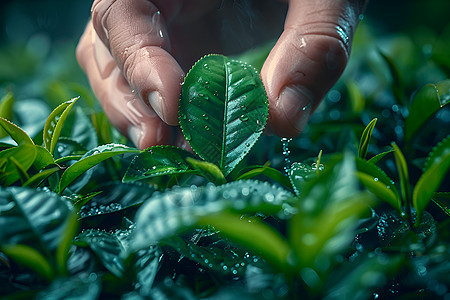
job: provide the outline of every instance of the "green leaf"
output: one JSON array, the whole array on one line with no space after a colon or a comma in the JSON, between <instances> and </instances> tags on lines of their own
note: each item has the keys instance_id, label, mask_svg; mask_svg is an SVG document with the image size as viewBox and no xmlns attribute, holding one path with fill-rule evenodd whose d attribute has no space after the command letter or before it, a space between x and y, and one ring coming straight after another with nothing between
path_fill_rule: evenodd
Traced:
<instances>
[{"instance_id":1,"label":"green leaf","mask_svg":"<svg viewBox=\"0 0 450 300\"><path fill-rule=\"evenodd\" d=\"M69 251L73 240L78 231L79 223L77 214L71 214L68 218L65 226L64 233L61 237L61 241L56 250L56 265L57 263L59 273L63 275L67 275L67 270L66 265L69 254Z\"/></svg>"},{"instance_id":2,"label":"green leaf","mask_svg":"<svg viewBox=\"0 0 450 300\"><path fill-rule=\"evenodd\" d=\"M433 157L427 163L427 167L424 173L422 174L414 188L412 200L417 213L417 217L415 225L419 225L421 216L426 207L431 200L433 193L438 189L449 170L450 166L450 148L447 144L449 143L450 139L447 137L447 143L441 143L429 157Z\"/></svg>"},{"instance_id":3,"label":"green leaf","mask_svg":"<svg viewBox=\"0 0 450 300\"><path fill-rule=\"evenodd\" d=\"M54 109L47 119L45 124L43 134L44 146L52 155L53 153L57 142L63 126L66 119L71 109L76 102L80 98L77 97L63 103Z\"/></svg>"},{"instance_id":4,"label":"green leaf","mask_svg":"<svg viewBox=\"0 0 450 300\"><path fill-rule=\"evenodd\" d=\"M272 168L267 165L263 165L265 166L253 166L245 168L244 172L244 173L235 179L236 181L241 180L245 180L254 178L256 176L260 175L264 175L273 180L290 189L292 186L290 182L288 177L283 173L279 171L276 169ZM249 171L245 171L245 170L250 169Z\"/></svg>"},{"instance_id":5,"label":"green leaf","mask_svg":"<svg viewBox=\"0 0 450 300\"><path fill-rule=\"evenodd\" d=\"M442 192L438 193L434 192L432 196L432 201L440 208L449 216L450 216L450 193L448 192Z\"/></svg>"},{"instance_id":6,"label":"green leaf","mask_svg":"<svg viewBox=\"0 0 450 300\"><path fill-rule=\"evenodd\" d=\"M215 165L211 163L204 161L198 160L187 156L186 160L195 170L199 172L200 175L207 179L211 182L217 185L219 185L223 184L227 182L223 174L219 168Z\"/></svg>"},{"instance_id":7,"label":"green leaf","mask_svg":"<svg viewBox=\"0 0 450 300\"><path fill-rule=\"evenodd\" d=\"M372 133L377 121L377 118L374 118L365 128L360 139L358 154L359 157L365 159L369 145Z\"/></svg>"},{"instance_id":8,"label":"green leaf","mask_svg":"<svg viewBox=\"0 0 450 300\"><path fill-rule=\"evenodd\" d=\"M32 189L19 187L11 187L0 190L0 229L0 245L26 244L32 246L40 252L50 255L55 251L59 244L66 228L66 223L72 212L70 205L65 199L54 193L46 191L40 191Z\"/></svg>"},{"instance_id":9,"label":"green leaf","mask_svg":"<svg viewBox=\"0 0 450 300\"><path fill-rule=\"evenodd\" d=\"M183 84L179 109L179 118L182 132L194 151L203 159L216 165L221 169L226 177L250 150L261 134L267 121L268 111L268 103L263 84L258 74L253 67L241 62L232 60L220 55L209 55L199 60L188 73Z\"/></svg>"},{"instance_id":10,"label":"green leaf","mask_svg":"<svg viewBox=\"0 0 450 300\"><path fill-rule=\"evenodd\" d=\"M423 172L427 171L427 170L435 164L440 162L443 158L444 157L450 153L450 135L449 135L441 141L434 147L429 155L426 160L425 165Z\"/></svg>"},{"instance_id":11,"label":"green leaf","mask_svg":"<svg viewBox=\"0 0 450 300\"><path fill-rule=\"evenodd\" d=\"M59 184L59 194L71 183L79 176L89 169L103 161L111 157L127 153L137 153L141 152L137 149L118 144L106 144L108 145L103 145L90 150L78 161L73 164L68 168L65 171L62 175Z\"/></svg>"},{"instance_id":12,"label":"green leaf","mask_svg":"<svg viewBox=\"0 0 450 300\"><path fill-rule=\"evenodd\" d=\"M96 300L100 298L102 277L98 276L86 276L82 273L73 276L67 277L62 277L58 278L52 282L49 286L39 292L35 298L38 299L71 299Z\"/></svg>"},{"instance_id":13,"label":"green leaf","mask_svg":"<svg viewBox=\"0 0 450 300\"><path fill-rule=\"evenodd\" d=\"M29 246L20 244L14 245L5 245L0 247L0 250L13 260L19 264L28 267L47 280L50 281L54 278L55 274L49 262L36 250Z\"/></svg>"},{"instance_id":14,"label":"green leaf","mask_svg":"<svg viewBox=\"0 0 450 300\"><path fill-rule=\"evenodd\" d=\"M189 164L187 163L186 158L190 157L192 158L196 157L191 153L178 147L168 146L153 146L136 155L124 175L123 182L130 182L163 175L168 175L188 173L194 172Z\"/></svg>"},{"instance_id":15,"label":"green leaf","mask_svg":"<svg viewBox=\"0 0 450 300\"><path fill-rule=\"evenodd\" d=\"M394 152L393 148L392 150L391 148L390 150L380 153L374 156L368 160L369 163L374 164L378 163L381 159L382 159L388 154Z\"/></svg>"},{"instance_id":16,"label":"green leaf","mask_svg":"<svg viewBox=\"0 0 450 300\"><path fill-rule=\"evenodd\" d=\"M394 149L394 155L400 182L401 190L402 197L406 208L406 214L410 216L410 207L411 199L410 192L411 194L410 187L409 176L407 164L402 152L398 146L394 143L390 144Z\"/></svg>"},{"instance_id":17,"label":"green leaf","mask_svg":"<svg viewBox=\"0 0 450 300\"><path fill-rule=\"evenodd\" d=\"M15 141L16 141L19 146L25 144L34 145L33 141L32 140L25 131L24 131L16 125L9 121L3 118L0 118L0 125L8 134Z\"/></svg>"},{"instance_id":18,"label":"green leaf","mask_svg":"<svg viewBox=\"0 0 450 300\"><path fill-rule=\"evenodd\" d=\"M198 223L200 224L213 226L217 230L219 230L221 235L225 236L234 241L257 253L270 262L274 267L285 271L289 268L288 259L288 255L290 251L290 247L285 239L276 231L271 227L267 225L255 218L250 219L246 217L242 217L241 214L225 212L221 212L215 214L205 215L199 218Z\"/></svg>"},{"instance_id":19,"label":"green leaf","mask_svg":"<svg viewBox=\"0 0 450 300\"><path fill-rule=\"evenodd\" d=\"M113 274L118 277L122 277L124 271L123 260L123 254L125 250L120 242L114 234L104 231L90 229L84 231L75 238L74 243L79 246L88 246L97 256L101 261L105 267L107 269Z\"/></svg>"},{"instance_id":20,"label":"green leaf","mask_svg":"<svg viewBox=\"0 0 450 300\"><path fill-rule=\"evenodd\" d=\"M393 181L389 178L383 170L375 165L370 163L363 159L357 157L356 161L357 171L357 177L366 188L379 198L385 201L395 208L399 214L401 212L401 199L395 186Z\"/></svg>"},{"instance_id":21,"label":"green leaf","mask_svg":"<svg viewBox=\"0 0 450 300\"><path fill-rule=\"evenodd\" d=\"M243 180L222 185L217 187L212 184L202 187L175 188L162 194L156 193L141 206L136 215L136 223L135 238L133 242L133 247L139 249L155 243L176 233L190 228L198 224L200 217L216 214L225 211L235 211L241 213L253 213L258 212L269 215L278 215L282 217L289 217L295 210L288 203L294 198L291 193L278 187L265 183L249 180Z\"/></svg>"},{"instance_id":22,"label":"green leaf","mask_svg":"<svg viewBox=\"0 0 450 300\"><path fill-rule=\"evenodd\" d=\"M408 117L405 120L405 139L408 144L416 133L428 119L440 109L449 103L450 103L450 79L434 84L427 84L416 93L412 99Z\"/></svg>"},{"instance_id":23,"label":"green leaf","mask_svg":"<svg viewBox=\"0 0 450 300\"><path fill-rule=\"evenodd\" d=\"M37 170L41 170L48 166L52 164L56 164L53 157L47 149L41 146L37 145L35 145L37 153L35 160L33 163L34 168Z\"/></svg>"},{"instance_id":24,"label":"green leaf","mask_svg":"<svg viewBox=\"0 0 450 300\"><path fill-rule=\"evenodd\" d=\"M13 109L14 97L12 93L8 92L0 101L0 117L8 120L12 120L13 116ZM0 128L0 138L2 138L8 135L8 133L4 131L4 130Z\"/></svg>"},{"instance_id":25,"label":"green leaf","mask_svg":"<svg viewBox=\"0 0 450 300\"><path fill-rule=\"evenodd\" d=\"M289 169L289 179L296 194L296 195L301 196L303 192L303 186L304 182L309 180L317 176L317 173L315 169L310 165L298 162L293 162Z\"/></svg>"},{"instance_id":26,"label":"green leaf","mask_svg":"<svg viewBox=\"0 0 450 300\"><path fill-rule=\"evenodd\" d=\"M403 80L401 76L401 74L396 64L393 59L385 54L379 50L379 53L387 64L391 75L392 77L392 89L395 99L396 97L397 102L401 104L405 104L404 85Z\"/></svg>"},{"instance_id":27,"label":"green leaf","mask_svg":"<svg viewBox=\"0 0 450 300\"><path fill-rule=\"evenodd\" d=\"M24 144L0 152L0 162L3 162L2 171L0 174L0 184L4 186L8 186L12 184L23 177L23 172L27 173L26 172L31 166L35 160L36 154L36 146L28 144Z\"/></svg>"}]
</instances>

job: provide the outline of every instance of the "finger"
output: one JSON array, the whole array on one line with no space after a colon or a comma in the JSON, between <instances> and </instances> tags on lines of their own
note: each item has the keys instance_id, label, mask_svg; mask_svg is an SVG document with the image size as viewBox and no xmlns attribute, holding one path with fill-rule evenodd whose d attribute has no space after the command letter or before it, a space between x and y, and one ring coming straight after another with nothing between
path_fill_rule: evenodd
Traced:
<instances>
[{"instance_id":1,"label":"finger","mask_svg":"<svg viewBox=\"0 0 450 300\"><path fill-rule=\"evenodd\" d=\"M164 123L151 108L144 104L140 98L133 92L127 82L122 75L121 71L116 67L113 59L104 45L99 39L94 31L91 23L89 23L77 47L77 58L81 66L86 73L93 89L102 107L112 124L123 134L131 139L138 148L143 149L153 145L162 144L167 144L170 139L170 133L169 126Z\"/></svg>"},{"instance_id":2,"label":"finger","mask_svg":"<svg viewBox=\"0 0 450 300\"><path fill-rule=\"evenodd\" d=\"M364 1L324 0L291 0L283 32L264 64L261 73L262 79L268 95L270 106L269 121L272 131L279 136L292 137L298 135L303 129L312 113L330 88L334 85L346 66L349 56L353 34L363 8Z\"/></svg>"},{"instance_id":3,"label":"finger","mask_svg":"<svg viewBox=\"0 0 450 300\"><path fill-rule=\"evenodd\" d=\"M95 31L109 50L117 65L122 72L130 86L142 100L152 108L164 122L170 125L178 125L178 101L184 74L181 68L174 58L169 53L170 47L167 30L163 15L153 3L147 0L96 0L92 7L92 20ZM169 10L166 5L165 11Z\"/></svg>"}]
</instances>

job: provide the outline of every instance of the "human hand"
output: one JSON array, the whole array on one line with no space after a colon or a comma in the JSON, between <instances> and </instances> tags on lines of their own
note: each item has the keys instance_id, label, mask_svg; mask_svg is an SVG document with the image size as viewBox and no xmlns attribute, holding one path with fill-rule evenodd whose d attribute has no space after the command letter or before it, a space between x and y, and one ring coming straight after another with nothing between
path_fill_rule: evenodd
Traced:
<instances>
[{"instance_id":1,"label":"human hand","mask_svg":"<svg viewBox=\"0 0 450 300\"><path fill-rule=\"evenodd\" d=\"M176 139L169 125L178 125L178 101L184 74L183 67L190 66L193 58L197 59L206 53L220 52L218 35L208 27L214 16L211 12L219 6L221 1L145 0L95 0L92 7L92 17L77 47L77 59L88 76L92 88L109 119L120 132L130 138L136 146L142 149L158 144L165 144L176 141L179 146L186 147L186 142L180 134ZM348 59L353 34L365 1L361 0L291 0L283 33L270 53L261 71L261 76L269 98L269 130L280 136L294 136L300 133L312 113L328 90L332 87L344 69Z\"/></svg>"}]
</instances>

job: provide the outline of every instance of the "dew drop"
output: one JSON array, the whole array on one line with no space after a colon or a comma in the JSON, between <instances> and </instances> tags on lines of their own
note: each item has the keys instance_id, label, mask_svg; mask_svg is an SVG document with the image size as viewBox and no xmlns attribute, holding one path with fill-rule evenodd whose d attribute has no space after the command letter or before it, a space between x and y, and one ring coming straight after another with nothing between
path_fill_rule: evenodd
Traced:
<instances>
[{"instance_id":1,"label":"dew drop","mask_svg":"<svg viewBox=\"0 0 450 300\"><path fill-rule=\"evenodd\" d=\"M291 142L292 138L287 138L283 137L282 139L281 137L282 147L282 153L284 157L285 164L284 169L287 175L289 175L288 173L291 163L291 161L289 155L290 155L289 144Z\"/></svg>"},{"instance_id":2,"label":"dew drop","mask_svg":"<svg viewBox=\"0 0 450 300\"><path fill-rule=\"evenodd\" d=\"M248 121L249 119L248 115L247 115L244 114L240 116L239 119L244 122Z\"/></svg>"}]
</instances>

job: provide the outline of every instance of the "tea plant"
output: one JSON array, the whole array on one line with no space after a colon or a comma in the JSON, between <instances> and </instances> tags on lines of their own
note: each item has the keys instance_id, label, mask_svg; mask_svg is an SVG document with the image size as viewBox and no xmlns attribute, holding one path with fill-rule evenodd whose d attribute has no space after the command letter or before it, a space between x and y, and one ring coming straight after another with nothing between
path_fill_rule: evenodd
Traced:
<instances>
[{"instance_id":1,"label":"tea plant","mask_svg":"<svg viewBox=\"0 0 450 300\"><path fill-rule=\"evenodd\" d=\"M140 299L253 298L260 297L278 299L309 298L376 298L381 296L421 297L444 296L448 291L449 280L448 191L444 190L450 166L450 138L447 131L424 159L416 154L425 151L414 142L434 114L444 110L450 98L450 81L446 80L425 86L412 95L411 104L403 99L405 90L394 61L384 54L379 56L386 62L394 80L392 93L397 111L408 110L408 115L392 116L404 122L404 138L381 141L390 134L391 126L379 107L369 108L357 83L348 82L347 86L351 107L341 110L348 115L337 120L322 120L320 108L302 137L284 145L285 160L274 137L261 136L268 118L268 102L258 72L247 63L219 55L209 55L199 60L186 76L180 99L179 116L181 130L194 152L171 146L155 146L142 151L130 146L109 126L103 114L81 111L77 97L61 104L52 111L39 134L33 137L7 119L13 119L14 96L6 93L0 105L2 135L11 138L0 145L0 264L0 294L13 298L109 298ZM342 132L338 136L333 131L335 126ZM333 141L339 136L338 147Z\"/></svg>"}]
</instances>

